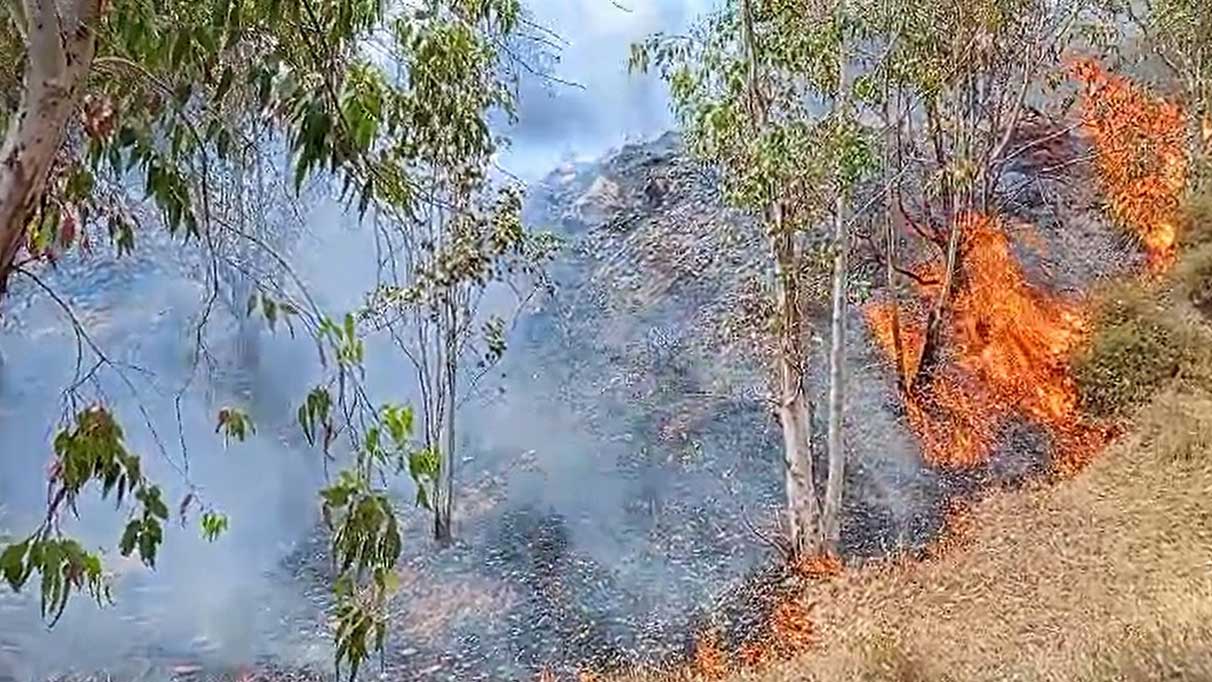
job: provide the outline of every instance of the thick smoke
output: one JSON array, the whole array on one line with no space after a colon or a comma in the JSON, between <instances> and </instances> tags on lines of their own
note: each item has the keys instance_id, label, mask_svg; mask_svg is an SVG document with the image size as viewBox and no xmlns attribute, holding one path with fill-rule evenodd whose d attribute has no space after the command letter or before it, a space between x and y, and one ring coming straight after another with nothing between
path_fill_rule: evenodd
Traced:
<instances>
[{"instance_id":1,"label":"thick smoke","mask_svg":"<svg viewBox=\"0 0 1212 682\"><path fill-rule=\"evenodd\" d=\"M107 264L90 263L49 275L46 281L68 301L93 340L115 365L99 371L97 385L81 387L85 403L103 395L126 428L129 448L143 457L145 472L163 485L170 505L185 498L188 479L199 487L200 498L232 517L232 531L213 547L199 539L196 507L183 528L173 523L154 574L116 555L114 548L124 522L124 515L91 495L80 503L80 519L68 521L66 529L107 554L107 566L116 572L116 608L100 611L85 599L76 599L60 625L48 633L40 626L34 596L0 595L0 608L5 610L0 642L15 650L15 675L34 678L63 667L118 666L132 657L179 643L226 656L250 656L258 616L256 606L287 602L290 596L261 577L282 556L282 545L311 527L314 515L304 492L315 488L314 463L279 443L272 430L226 450L214 432L218 407L244 402L201 370L193 388L177 396L192 367L190 330L200 314L200 287L182 276L159 270L152 261L142 258ZM52 430L66 407L59 392L74 380L75 339L58 306L36 290L14 291L12 301L33 300L31 307L6 316L19 327L6 333L3 342L8 359L0 402L6 410L0 424L4 453L0 460L0 494L8 510L3 522L13 534L32 528L41 505ZM221 358L230 339L230 321L216 312L207 342ZM271 372L288 378L288 368L267 364L255 369L273 386ZM149 255L172 256L148 244ZM273 340L268 340L265 355L274 359Z\"/></svg>"}]
</instances>

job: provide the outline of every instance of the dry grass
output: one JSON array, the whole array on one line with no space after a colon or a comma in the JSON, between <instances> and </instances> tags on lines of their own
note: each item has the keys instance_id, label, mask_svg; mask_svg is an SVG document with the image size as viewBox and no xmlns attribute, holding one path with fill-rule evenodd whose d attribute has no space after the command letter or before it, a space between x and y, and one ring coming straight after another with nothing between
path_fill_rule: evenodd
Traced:
<instances>
[{"instance_id":1,"label":"dry grass","mask_svg":"<svg viewBox=\"0 0 1212 682\"><path fill-rule=\"evenodd\" d=\"M737 682L859 681L868 682L1081 681L1212 680L1212 393L1176 388L1162 394L1138 414L1137 427L1073 480L1033 489L992 493L969 511L970 536L938 558L923 562L889 562L851 570L802 597L811 606L818 643L811 653L762 671L737 674ZM634 675L631 680L689 679L693 674Z\"/></svg>"},{"instance_id":2,"label":"dry grass","mask_svg":"<svg viewBox=\"0 0 1212 682\"><path fill-rule=\"evenodd\" d=\"M1118 443L1076 479L1049 488L992 494L972 510L973 540L930 563L891 565L853 571L805 598L817 602L814 612L822 643L813 654L750 679L768 682L811 680L973 681L978 680L1212 680L1212 395L1174 392L1162 395L1141 413L1135 433Z\"/></svg>"}]
</instances>

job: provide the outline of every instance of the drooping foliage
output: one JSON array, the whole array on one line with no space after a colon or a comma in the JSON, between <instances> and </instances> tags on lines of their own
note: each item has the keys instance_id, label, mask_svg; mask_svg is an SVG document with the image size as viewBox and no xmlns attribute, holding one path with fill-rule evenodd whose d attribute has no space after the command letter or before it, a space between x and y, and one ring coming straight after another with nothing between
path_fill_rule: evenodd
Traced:
<instances>
[{"instance_id":1,"label":"drooping foliage","mask_svg":"<svg viewBox=\"0 0 1212 682\"><path fill-rule=\"evenodd\" d=\"M489 128L493 115L512 116L515 77L508 46L524 24L519 0L215 0L167 2L77 0L63 10L96 11L94 55L82 83L79 107L60 123L64 139L20 236L23 255L15 269L25 272L71 248L93 249L107 237L120 256L137 247L138 232L161 223L174 235L203 244L211 257L217 241L246 242L259 251L271 250L264 240L225 214L230 205L219 188L247 191L244 174L267 154L288 155L296 193L310 182L332 182L349 209L374 220L382 237L413 263L377 293L419 291L433 301L458 290L466 300L511 269L540 261L546 247L532 243L521 222L517 190L501 187L488 171L499 142ZM243 311L312 335L331 376L302 400L298 420L308 442L348 463L321 493L321 507L332 528L337 581L337 664L348 663L351 675L385 639L384 612L400 550L399 524L386 486L390 476L407 472L418 482L418 504L436 495L437 451L414 442L411 409L375 406L363 388L365 314L334 323L297 281L285 291L254 290ZM5 549L3 572L15 590L40 573L48 615L58 614L71 591L85 588L100 599L107 594L99 559L60 533L61 513L92 484L123 502L139 505L118 546L153 566L169 509L158 488L142 476L111 413L102 405L81 413L56 441L55 489L44 524L25 541ZM20 105L32 41L26 3L14 2L0 26L0 83L9 83L0 113L7 124ZM503 324L469 316L450 318L458 327L460 352L474 346L466 325L484 322L483 354L491 358L503 352ZM223 408L215 430L227 442L254 436L253 421L237 408ZM230 522L220 511L202 505L201 532L209 541L219 538ZM139 220L145 204L154 206L158 221ZM201 504L194 490L181 504L182 510Z\"/></svg>"}]
</instances>

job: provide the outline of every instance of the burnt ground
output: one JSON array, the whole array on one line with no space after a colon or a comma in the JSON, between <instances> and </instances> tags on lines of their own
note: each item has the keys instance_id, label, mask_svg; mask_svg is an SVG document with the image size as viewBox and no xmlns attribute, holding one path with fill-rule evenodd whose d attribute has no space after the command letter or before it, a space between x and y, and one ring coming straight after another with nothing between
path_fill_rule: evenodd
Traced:
<instances>
[{"instance_id":1,"label":"burnt ground","mask_svg":"<svg viewBox=\"0 0 1212 682\"><path fill-rule=\"evenodd\" d=\"M766 380L752 352L751 325L736 316L763 277L764 238L750 219L721 205L710 173L682 155L676 135L627 147L600 163L562 167L533 190L528 218L567 239L567 254L552 270L557 292L527 312L516 329L502 374L463 422L477 425L464 443L456 543L439 551L426 538L426 518L410 511L401 592L393 603L392 640L381 670L392 679L447 680L531 679L543 667L565 675L584 669L600 671L681 657L701 627L714 624L735 639L759 622L784 577L772 567L774 552L753 529L774 533L782 494L781 448L777 425L762 399ZM898 410L894 387L858 313L850 322L851 393L847 407L848 484L842 539L844 554L854 561L920 550L938 533L947 501L991 485L1013 485L1028 480L1046 466L1047 438L1023 423L1010 425L995 458L981 471L939 472L925 466ZM1016 187L1008 212L1034 225L1011 235L1033 280L1060 293L1077 293L1133 264L1132 245L1097 218L1098 206L1085 163L1050 169L1085 153L1079 139L1065 135L1060 146L1024 156L1006 175L1007 187ZM328 580L322 533L316 533L294 550L279 569L280 580L299 587L308 605L279 626L312 643L325 641ZM301 668L285 646L253 662L280 680L325 677L324 666ZM148 680L232 676L238 670L157 667ZM823 363L816 357L810 390L822 398Z\"/></svg>"},{"instance_id":2,"label":"burnt ground","mask_svg":"<svg viewBox=\"0 0 1212 682\"><path fill-rule=\"evenodd\" d=\"M734 317L763 273L765 240L749 219L719 204L710 173L680 154L677 138L670 135L648 144L628 147L601 163L561 168L534 192L530 220L565 236L569 254L553 269L558 292L520 322L504 372L505 394L480 406L481 434L466 444L475 454L481 483L472 486L457 546L433 554L422 540L408 565L387 672L392 675L440 680L528 678L543 668L565 673L657 662L685 655L695 633L712 624L735 640L755 628L785 578L770 566L774 553L749 526L774 533L781 496L781 449L775 421L761 399L766 387L742 320ZM899 413L894 388L858 314L851 322L851 395L847 410L850 459L842 551L853 561L917 551L938 533L948 500L994 485L1018 485L1046 470L1047 436L1027 423L1009 423L993 460L980 470L942 473L924 465ZM1008 172L1006 182L1030 182L1016 197L1013 215L1037 225L1013 235L1033 281L1058 293L1079 292L1131 265L1131 245L1096 218L1096 197L1068 189L1092 186L1088 178L1038 172L1056 159L1030 154ZM1081 155L1080 142L1070 136L1054 155ZM817 357L811 386L822 399L823 363ZM509 425L530 422L529 433L517 434Z\"/></svg>"}]
</instances>

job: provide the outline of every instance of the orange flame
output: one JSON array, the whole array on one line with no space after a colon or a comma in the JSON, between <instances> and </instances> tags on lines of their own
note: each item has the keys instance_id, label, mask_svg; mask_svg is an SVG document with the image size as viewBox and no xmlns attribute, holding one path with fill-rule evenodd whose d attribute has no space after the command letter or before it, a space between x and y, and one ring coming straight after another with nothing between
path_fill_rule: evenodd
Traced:
<instances>
[{"instance_id":1,"label":"orange flame","mask_svg":"<svg viewBox=\"0 0 1212 682\"><path fill-rule=\"evenodd\" d=\"M1174 260L1180 216L1180 202L1188 177L1185 118L1180 107L1154 96L1122 77L1110 74L1094 59L1082 59L1070 66L1074 77L1085 86L1082 96L1083 127L1092 139L1096 154L1096 166L1115 218L1136 233L1146 249L1150 269L1155 272L1165 270Z\"/></svg>"},{"instance_id":2,"label":"orange flame","mask_svg":"<svg viewBox=\"0 0 1212 682\"><path fill-rule=\"evenodd\" d=\"M810 609L793 596L789 595L777 604L770 614L768 622L757 637L741 645L737 652L737 663L744 668L761 670L776 660L788 660L812 648L817 642L817 632L809 614ZM702 664L696 664L696 670L702 670ZM700 659L696 653L696 662Z\"/></svg>"},{"instance_id":3,"label":"orange flame","mask_svg":"<svg viewBox=\"0 0 1212 682\"><path fill-rule=\"evenodd\" d=\"M783 658L790 658L810 648L815 640L815 631L806 607L798 600L790 599L777 605L771 616L771 633L777 653Z\"/></svg>"},{"instance_id":4,"label":"orange flame","mask_svg":"<svg viewBox=\"0 0 1212 682\"><path fill-rule=\"evenodd\" d=\"M964 247L963 264L949 308L945 332L952 358L935 370L927 386L915 388L905 400L909 424L921 439L924 457L934 465L962 469L984 463L990 454L999 429L1012 415L1022 415L1046 428L1057 442L1098 442L1078 412L1077 388L1069 370L1068 356L1086 335L1086 320L1079 306L1031 286L1013 253L999 221L981 214L965 214L958 219ZM895 357L892 318L894 312L901 316L903 363L910 377L915 376L924 344L925 322L922 312L938 294L938 284L920 285L918 305L896 312L888 302L870 305L864 310L879 344L889 358ZM941 275L923 272L923 281L941 281Z\"/></svg>"},{"instance_id":5,"label":"orange flame","mask_svg":"<svg viewBox=\"0 0 1212 682\"><path fill-rule=\"evenodd\" d=\"M696 637L692 668L697 677L707 680L717 680L725 678L729 671L729 664L727 652L721 647L718 636L714 633L706 633Z\"/></svg>"},{"instance_id":6,"label":"orange flame","mask_svg":"<svg viewBox=\"0 0 1212 682\"><path fill-rule=\"evenodd\" d=\"M738 653L738 657L744 667L754 669L759 669L763 668L769 664L771 656L769 647L759 642L746 642L740 649Z\"/></svg>"},{"instance_id":7,"label":"orange flame","mask_svg":"<svg viewBox=\"0 0 1212 682\"><path fill-rule=\"evenodd\" d=\"M824 554L813 554L798 561L793 568L796 574L809 579L824 579L836 577L841 574L843 567L841 559L831 552Z\"/></svg>"}]
</instances>

